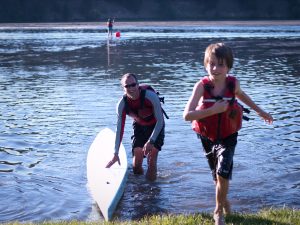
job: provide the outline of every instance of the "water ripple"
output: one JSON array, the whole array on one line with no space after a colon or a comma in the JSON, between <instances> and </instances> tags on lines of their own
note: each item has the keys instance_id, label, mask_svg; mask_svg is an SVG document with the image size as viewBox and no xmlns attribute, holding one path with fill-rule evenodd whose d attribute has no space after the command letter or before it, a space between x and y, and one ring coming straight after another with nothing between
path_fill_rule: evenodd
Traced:
<instances>
[{"instance_id":1,"label":"water ripple","mask_svg":"<svg viewBox=\"0 0 300 225\"><path fill-rule=\"evenodd\" d=\"M123 92L120 86L120 76L127 72L135 72L139 77L141 83L151 83L165 98L164 108L170 117L166 122L166 140L158 160L158 180L153 183L147 182L143 176L138 177L132 174L131 165L128 185L116 213L121 220L140 218L146 214L212 212L214 205L214 185L199 141L191 129L190 123L183 121L182 112L195 84L205 73L202 62L204 49L212 42L224 41L233 47L236 61L231 72L238 78L244 91L275 118L275 124L268 126L252 110L249 116L251 120L243 123L235 156L233 179L229 196L236 211L256 211L264 207L284 205L297 208L300 200L299 181L300 104L299 100L300 52L299 26L225 26L198 27L124 28L122 38L113 46L107 46L106 34L97 30L10 30L0 29L0 118L0 195L5 196L0 207L1 215L0 222L16 221L74 220L86 220L100 217L86 186L86 156L88 148L99 130L104 127L115 129L116 121L115 106ZM127 120L123 141L131 162L131 119Z\"/></svg>"}]
</instances>

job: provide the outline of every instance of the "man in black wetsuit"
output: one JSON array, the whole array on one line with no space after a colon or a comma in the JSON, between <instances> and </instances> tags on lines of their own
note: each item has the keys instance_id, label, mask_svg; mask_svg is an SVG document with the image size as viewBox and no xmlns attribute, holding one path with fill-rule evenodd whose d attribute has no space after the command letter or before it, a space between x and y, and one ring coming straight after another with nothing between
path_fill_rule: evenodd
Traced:
<instances>
[{"instance_id":1,"label":"man in black wetsuit","mask_svg":"<svg viewBox=\"0 0 300 225\"><path fill-rule=\"evenodd\" d=\"M115 152L111 161L107 164L107 168L111 167L115 162L119 162L119 158L118 154L121 141L123 136L126 116L127 115L133 118L133 129L134 133L132 137L133 170L134 174L144 174L142 165L144 157L147 157L148 168L146 174L146 178L151 181L156 180L157 174L157 161L158 153L161 149L164 143L164 127L165 125L160 101L156 93L150 90L144 90L139 87L137 77L131 73L126 73L121 80L121 84L124 89L124 95L120 100L117 106L118 121L117 125L115 147Z\"/></svg>"}]
</instances>

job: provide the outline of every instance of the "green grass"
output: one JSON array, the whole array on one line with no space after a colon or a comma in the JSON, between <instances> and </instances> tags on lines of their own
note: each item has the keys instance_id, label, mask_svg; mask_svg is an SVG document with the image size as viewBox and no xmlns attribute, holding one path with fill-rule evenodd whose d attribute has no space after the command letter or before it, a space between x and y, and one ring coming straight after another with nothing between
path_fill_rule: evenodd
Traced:
<instances>
[{"instance_id":1,"label":"green grass","mask_svg":"<svg viewBox=\"0 0 300 225\"><path fill-rule=\"evenodd\" d=\"M5 225L33 225L37 224L46 225L195 225L214 225L213 219L211 214L199 213L200 214L182 215L156 215L143 218L139 220L129 221L98 222L92 222L70 221L51 222L31 223L21 223L17 222L5 223ZM226 217L226 224L229 225L233 224L236 225L300 225L300 210L288 209L287 207L282 209L269 209L263 210L255 214L247 214L235 213Z\"/></svg>"}]
</instances>

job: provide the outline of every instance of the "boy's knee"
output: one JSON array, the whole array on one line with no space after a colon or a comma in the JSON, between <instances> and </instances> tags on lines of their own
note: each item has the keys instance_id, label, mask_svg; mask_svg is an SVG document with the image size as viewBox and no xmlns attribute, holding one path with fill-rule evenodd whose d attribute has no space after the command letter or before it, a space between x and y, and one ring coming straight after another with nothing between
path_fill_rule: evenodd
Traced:
<instances>
[{"instance_id":1,"label":"boy's knee","mask_svg":"<svg viewBox=\"0 0 300 225\"><path fill-rule=\"evenodd\" d=\"M229 183L229 179L221 176L222 175L217 175L217 182L221 185L225 185Z\"/></svg>"}]
</instances>

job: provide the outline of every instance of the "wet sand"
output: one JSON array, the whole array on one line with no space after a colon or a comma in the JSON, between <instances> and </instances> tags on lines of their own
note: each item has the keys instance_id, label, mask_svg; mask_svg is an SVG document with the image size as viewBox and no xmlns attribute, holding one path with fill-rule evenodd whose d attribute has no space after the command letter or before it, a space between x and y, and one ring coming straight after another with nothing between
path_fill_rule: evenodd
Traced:
<instances>
[{"instance_id":1,"label":"wet sand","mask_svg":"<svg viewBox=\"0 0 300 225\"><path fill-rule=\"evenodd\" d=\"M120 28L125 27L180 27L180 26L184 27L189 26L189 27L198 26L221 26L219 25L228 26L270 26L279 25L300 26L300 20L256 20L254 21L146 21L124 22L120 22L116 21L115 26ZM106 21L100 21L98 22L89 22L51 23L0 23L0 29L61 29L93 29L106 28Z\"/></svg>"}]
</instances>

